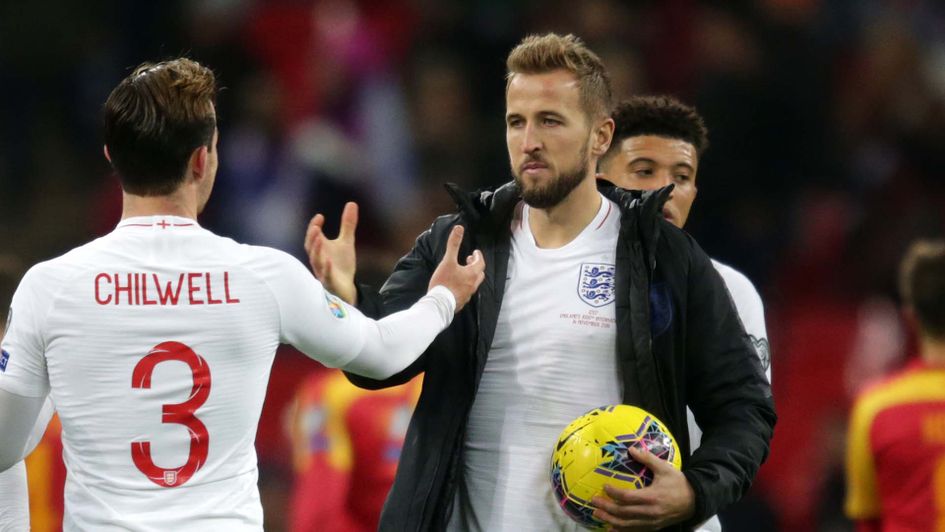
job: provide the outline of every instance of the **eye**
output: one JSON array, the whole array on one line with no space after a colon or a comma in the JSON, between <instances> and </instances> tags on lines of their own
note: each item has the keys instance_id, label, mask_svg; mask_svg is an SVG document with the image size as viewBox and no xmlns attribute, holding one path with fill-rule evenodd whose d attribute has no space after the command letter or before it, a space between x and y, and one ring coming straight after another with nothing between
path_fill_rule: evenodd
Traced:
<instances>
[{"instance_id":1,"label":"eye","mask_svg":"<svg viewBox=\"0 0 945 532\"><path fill-rule=\"evenodd\" d=\"M641 169L637 169L634 173L639 176L644 177L649 177L653 175L653 173L652 169L646 168L639 168Z\"/></svg>"},{"instance_id":2,"label":"eye","mask_svg":"<svg viewBox=\"0 0 945 532\"><path fill-rule=\"evenodd\" d=\"M675 176L676 180L682 182L686 182L690 180L690 176L687 174L679 174Z\"/></svg>"},{"instance_id":3,"label":"eye","mask_svg":"<svg viewBox=\"0 0 945 532\"><path fill-rule=\"evenodd\" d=\"M507 121L507 127L512 128L517 128L521 126L523 122L520 118L509 118Z\"/></svg>"},{"instance_id":4,"label":"eye","mask_svg":"<svg viewBox=\"0 0 945 532\"><path fill-rule=\"evenodd\" d=\"M545 117L542 121L543 125L549 127L560 125L561 123L560 121L553 118Z\"/></svg>"}]
</instances>

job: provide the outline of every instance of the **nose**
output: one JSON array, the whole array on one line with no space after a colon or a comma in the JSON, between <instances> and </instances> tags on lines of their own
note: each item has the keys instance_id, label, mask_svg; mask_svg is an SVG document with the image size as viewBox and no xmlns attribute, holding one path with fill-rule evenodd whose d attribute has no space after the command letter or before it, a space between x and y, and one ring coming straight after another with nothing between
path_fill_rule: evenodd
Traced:
<instances>
[{"instance_id":1,"label":"nose","mask_svg":"<svg viewBox=\"0 0 945 532\"><path fill-rule=\"evenodd\" d=\"M528 123L524 128L521 147L523 152L531 154L540 150L541 148L541 141L535 127Z\"/></svg>"}]
</instances>

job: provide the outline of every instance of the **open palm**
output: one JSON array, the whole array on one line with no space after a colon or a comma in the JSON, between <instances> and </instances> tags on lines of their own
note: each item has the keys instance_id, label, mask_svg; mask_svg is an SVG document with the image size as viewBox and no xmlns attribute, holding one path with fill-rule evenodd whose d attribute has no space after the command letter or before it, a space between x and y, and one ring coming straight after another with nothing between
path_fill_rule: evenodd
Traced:
<instances>
[{"instance_id":1,"label":"open palm","mask_svg":"<svg viewBox=\"0 0 945 532\"><path fill-rule=\"evenodd\" d=\"M352 305L356 304L357 294L354 281L356 269L355 232L358 220L358 205L352 201L345 204L341 219L338 238L328 239L323 232L325 217L320 213L315 215L309 223L305 238L304 246L312 269L315 275L328 290Z\"/></svg>"}]
</instances>

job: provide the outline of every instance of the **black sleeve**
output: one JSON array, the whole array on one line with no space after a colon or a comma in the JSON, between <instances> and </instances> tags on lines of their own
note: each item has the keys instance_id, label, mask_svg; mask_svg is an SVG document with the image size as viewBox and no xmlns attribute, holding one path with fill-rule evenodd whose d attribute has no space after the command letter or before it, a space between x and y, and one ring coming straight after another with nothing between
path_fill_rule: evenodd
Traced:
<instances>
[{"instance_id":1,"label":"black sleeve","mask_svg":"<svg viewBox=\"0 0 945 532\"><path fill-rule=\"evenodd\" d=\"M410 307L427 293L430 278L439 261L438 256L442 255L446 237L451 227L457 223L457 215L439 217L429 229L419 236L410 252L399 260L392 273L378 292L366 285L358 284L358 308L367 316L377 319ZM426 352L405 370L382 381L346 373L347 378L356 386L367 389L380 389L399 385L407 382L423 371L429 352Z\"/></svg>"},{"instance_id":2,"label":"black sleeve","mask_svg":"<svg viewBox=\"0 0 945 532\"><path fill-rule=\"evenodd\" d=\"M758 469L767 457L776 417L770 386L724 282L702 249L690 237L691 253L686 316L687 322L686 349L688 353L686 373L687 402L703 432L701 445L692 456L684 472L696 495L695 515L689 524L699 523L741 498L748 489Z\"/></svg>"}]
</instances>

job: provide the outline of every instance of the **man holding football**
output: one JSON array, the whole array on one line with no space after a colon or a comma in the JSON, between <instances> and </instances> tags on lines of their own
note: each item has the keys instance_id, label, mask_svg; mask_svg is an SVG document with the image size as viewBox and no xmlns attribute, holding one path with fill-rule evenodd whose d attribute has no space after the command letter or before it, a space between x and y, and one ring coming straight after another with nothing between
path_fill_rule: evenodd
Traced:
<instances>
[{"instance_id":1,"label":"man holding football","mask_svg":"<svg viewBox=\"0 0 945 532\"><path fill-rule=\"evenodd\" d=\"M340 237L331 241L322 234L323 216L314 217L305 241L313 269L328 288L372 315L384 315L409 305L420 296L453 226L466 227L462 249L482 249L489 267L477 297L412 367L386 381L351 377L360 386L379 388L399 384L424 371L423 391L410 425L397 476L381 518L381 530L575 530L554 499L547 470L558 433L580 414L601 405L623 403L639 406L666 422L683 449L682 473L644 453L634 456L656 470L654 483L638 491L608 489L606 498L596 499L598 519L622 530L689 529L741 497L766 455L775 419L769 384L721 278L695 242L661 216L670 188L644 194L596 184L596 162L608 151L614 130L609 79L600 59L576 37L550 34L525 38L508 56L506 86L506 140L514 182L472 195L449 186L459 212L438 218L397 266L379 293L355 283L354 228L358 217L354 205L345 207ZM686 425L687 404L705 432L699 451L690 457Z\"/></svg>"}]
</instances>

